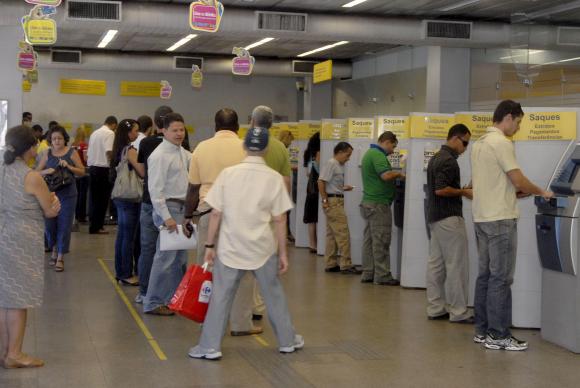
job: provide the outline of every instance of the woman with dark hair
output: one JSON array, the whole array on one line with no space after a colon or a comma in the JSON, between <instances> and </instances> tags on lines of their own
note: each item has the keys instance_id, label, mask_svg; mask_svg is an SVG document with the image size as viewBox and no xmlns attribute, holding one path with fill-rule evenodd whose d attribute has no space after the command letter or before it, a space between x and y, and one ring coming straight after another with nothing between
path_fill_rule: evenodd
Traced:
<instances>
[{"instance_id":1,"label":"woman with dark hair","mask_svg":"<svg viewBox=\"0 0 580 388\"><path fill-rule=\"evenodd\" d=\"M28 167L25 161L35 158L36 154L37 139L31 128L19 126L7 131L5 150L0 152L0 223L0 365L8 369L38 367L45 365L43 361L23 353L22 348L26 325L27 309L42 305L44 282L43 249L43 215L48 218L57 216L60 209L60 203L57 197L49 191L41 175Z\"/></svg>"},{"instance_id":2,"label":"woman with dark hair","mask_svg":"<svg viewBox=\"0 0 580 388\"><path fill-rule=\"evenodd\" d=\"M62 209L57 218L50 218L45 220L47 242L49 250L52 252L49 265L54 266L56 272L60 272L64 271L64 255L69 252L71 232L76 209L77 195L77 189L74 178L69 185L61 186L56 193L61 203ZM69 136L63 127L56 125L51 128L47 133L47 137L50 147L47 151L42 154L38 165L36 168L43 176L54 174L57 169L63 169L62 174L70 174L78 177L85 175L85 168L78 153L74 148L68 146Z\"/></svg>"},{"instance_id":3,"label":"woman with dark hair","mask_svg":"<svg viewBox=\"0 0 580 388\"><path fill-rule=\"evenodd\" d=\"M113 201L117 209L117 215L118 229L115 246L115 262L116 278L122 285L139 286L138 278L134 274L134 269L133 259L137 225L139 222L140 202L116 198ZM144 166L137 161L138 152L131 144L137 139L139 131L139 125L137 121L130 119L124 119L118 125L115 135L112 153L113 157L111 161L111 169L116 169L120 162L126 158L130 170L135 170L140 177L144 177Z\"/></svg>"},{"instance_id":4,"label":"woman with dark hair","mask_svg":"<svg viewBox=\"0 0 580 388\"><path fill-rule=\"evenodd\" d=\"M320 132L316 132L309 140L304 155L304 166L308 171L307 193L305 202L303 222L308 225L309 237L309 247L311 253L317 253L317 235L318 209L319 196L318 183L319 174L320 152Z\"/></svg>"}]
</instances>

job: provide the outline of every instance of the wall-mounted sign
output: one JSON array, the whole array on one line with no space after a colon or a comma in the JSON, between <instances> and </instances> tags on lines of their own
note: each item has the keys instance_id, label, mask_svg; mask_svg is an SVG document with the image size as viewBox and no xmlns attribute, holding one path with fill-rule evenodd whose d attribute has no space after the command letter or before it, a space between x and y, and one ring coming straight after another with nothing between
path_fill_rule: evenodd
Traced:
<instances>
[{"instance_id":1,"label":"wall-mounted sign","mask_svg":"<svg viewBox=\"0 0 580 388\"><path fill-rule=\"evenodd\" d=\"M377 137L386 131L390 131L396 135L398 140L407 139L410 137L410 121L408 116L379 116L376 118L377 132Z\"/></svg>"},{"instance_id":2,"label":"wall-mounted sign","mask_svg":"<svg viewBox=\"0 0 580 388\"><path fill-rule=\"evenodd\" d=\"M297 139L300 140L309 140L315 133L320 132L321 128L321 123L319 122L300 122L298 125L298 135Z\"/></svg>"},{"instance_id":3,"label":"wall-mounted sign","mask_svg":"<svg viewBox=\"0 0 580 388\"><path fill-rule=\"evenodd\" d=\"M93 80L71 79L60 79L60 93L65 94L97 95L104 96L106 95L107 87L106 81L102 80Z\"/></svg>"},{"instance_id":4,"label":"wall-mounted sign","mask_svg":"<svg viewBox=\"0 0 580 388\"><path fill-rule=\"evenodd\" d=\"M26 42L20 40L19 47L21 51L18 53L17 60L17 65L20 71L31 71L36 69L37 61L37 55L34 51L32 46Z\"/></svg>"},{"instance_id":5,"label":"wall-mounted sign","mask_svg":"<svg viewBox=\"0 0 580 388\"><path fill-rule=\"evenodd\" d=\"M224 9L223 5L219 2L215 0L203 0L199 1L193 2L190 5L189 20L191 29L208 32L217 32L219 28L222 17L223 17Z\"/></svg>"},{"instance_id":6,"label":"wall-mounted sign","mask_svg":"<svg viewBox=\"0 0 580 388\"><path fill-rule=\"evenodd\" d=\"M330 80L332 79L332 74L333 64L332 60L328 60L314 65L313 72L313 83L315 84Z\"/></svg>"},{"instance_id":7,"label":"wall-mounted sign","mask_svg":"<svg viewBox=\"0 0 580 388\"><path fill-rule=\"evenodd\" d=\"M321 140L346 140L348 137L348 129L347 124L345 120L322 120L321 131Z\"/></svg>"},{"instance_id":8,"label":"wall-mounted sign","mask_svg":"<svg viewBox=\"0 0 580 388\"><path fill-rule=\"evenodd\" d=\"M168 81L164 80L163 79L160 83L161 88L160 89L160 97L163 99L170 99L172 94L172 87Z\"/></svg>"},{"instance_id":9,"label":"wall-mounted sign","mask_svg":"<svg viewBox=\"0 0 580 388\"><path fill-rule=\"evenodd\" d=\"M439 139L446 139L450 127L455 124L455 115L437 114L427 114L417 113L411 115L410 122L410 130L412 138Z\"/></svg>"},{"instance_id":10,"label":"wall-mounted sign","mask_svg":"<svg viewBox=\"0 0 580 388\"><path fill-rule=\"evenodd\" d=\"M280 133L284 129L285 126L278 123L272 125L269 130L269 135L272 137L278 138Z\"/></svg>"},{"instance_id":11,"label":"wall-mounted sign","mask_svg":"<svg viewBox=\"0 0 580 388\"><path fill-rule=\"evenodd\" d=\"M374 119L360 118L350 118L347 120L348 124L348 139L372 139L374 132Z\"/></svg>"},{"instance_id":12,"label":"wall-mounted sign","mask_svg":"<svg viewBox=\"0 0 580 388\"><path fill-rule=\"evenodd\" d=\"M193 65L192 68L191 83L192 87L198 89L202 87L203 83L203 75L202 71L199 67L198 65Z\"/></svg>"},{"instance_id":13,"label":"wall-mounted sign","mask_svg":"<svg viewBox=\"0 0 580 388\"><path fill-rule=\"evenodd\" d=\"M577 131L577 121L576 112L567 111L561 112L531 112L525 114L519 130L513 138L516 141L530 141L571 140L576 139Z\"/></svg>"},{"instance_id":14,"label":"wall-mounted sign","mask_svg":"<svg viewBox=\"0 0 580 388\"><path fill-rule=\"evenodd\" d=\"M60 0L25 0L26 2L30 4L41 5L47 6L56 7L60 5L62 1Z\"/></svg>"},{"instance_id":15,"label":"wall-mounted sign","mask_svg":"<svg viewBox=\"0 0 580 388\"><path fill-rule=\"evenodd\" d=\"M406 162L408 151L407 149L403 149L395 148L394 152L388 155L388 159L393 169L404 169L406 166Z\"/></svg>"},{"instance_id":16,"label":"wall-mounted sign","mask_svg":"<svg viewBox=\"0 0 580 388\"><path fill-rule=\"evenodd\" d=\"M458 112L455 116L455 124L463 124L468 127L471 133L472 139L477 139L486 133L488 127L493 126L493 113L489 112Z\"/></svg>"},{"instance_id":17,"label":"wall-mounted sign","mask_svg":"<svg viewBox=\"0 0 580 388\"><path fill-rule=\"evenodd\" d=\"M159 98L161 86L159 82L139 81L121 81L120 86L120 96L143 97L152 97Z\"/></svg>"},{"instance_id":18,"label":"wall-mounted sign","mask_svg":"<svg viewBox=\"0 0 580 388\"><path fill-rule=\"evenodd\" d=\"M236 55L232 61L232 73L236 75L248 76L252 74L254 63L255 65L255 59L246 49L238 47L234 47L231 53Z\"/></svg>"}]
</instances>

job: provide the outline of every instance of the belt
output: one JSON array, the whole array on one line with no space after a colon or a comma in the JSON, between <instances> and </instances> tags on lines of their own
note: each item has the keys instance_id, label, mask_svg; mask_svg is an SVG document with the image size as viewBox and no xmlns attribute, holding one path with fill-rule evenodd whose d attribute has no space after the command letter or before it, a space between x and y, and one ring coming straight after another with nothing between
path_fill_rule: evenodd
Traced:
<instances>
[{"instance_id":1,"label":"belt","mask_svg":"<svg viewBox=\"0 0 580 388\"><path fill-rule=\"evenodd\" d=\"M342 194L327 194L327 197L330 198L344 198L344 195Z\"/></svg>"},{"instance_id":2,"label":"belt","mask_svg":"<svg viewBox=\"0 0 580 388\"><path fill-rule=\"evenodd\" d=\"M185 200L177 199L166 199L166 202L170 202L179 204L180 205L185 205Z\"/></svg>"}]
</instances>

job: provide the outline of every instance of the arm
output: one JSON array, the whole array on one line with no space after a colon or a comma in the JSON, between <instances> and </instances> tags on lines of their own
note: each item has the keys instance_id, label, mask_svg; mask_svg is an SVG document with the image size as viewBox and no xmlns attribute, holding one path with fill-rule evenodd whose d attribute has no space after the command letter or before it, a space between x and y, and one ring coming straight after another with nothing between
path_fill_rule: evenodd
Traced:
<instances>
[{"instance_id":1,"label":"arm","mask_svg":"<svg viewBox=\"0 0 580 388\"><path fill-rule=\"evenodd\" d=\"M381 179L384 181L389 181L394 180L398 178L405 178L405 176L403 173L394 171L387 171L380 175Z\"/></svg>"},{"instance_id":2,"label":"arm","mask_svg":"<svg viewBox=\"0 0 580 388\"><path fill-rule=\"evenodd\" d=\"M217 231L221 222L222 214L219 210L213 209L210 215L208 230L208 234L206 242L206 246L209 245L215 245ZM213 264L216 254L215 247L206 247L204 261L205 262L211 265Z\"/></svg>"},{"instance_id":3,"label":"arm","mask_svg":"<svg viewBox=\"0 0 580 388\"><path fill-rule=\"evenodd\" d=\"M319 179L318 182L319 193L321 197L322 201L322 204L323 208L327 208L328 206L328 199L326 191L326 182L322 180Z\"/></svg>"},{"instance_id":4,"label":"arm","mask_svg":"<svg viewBox=\"0 0 580 388\"><path fill-rule=\"evenodd\" d=\"M453 187L448 186L442 189L436 190L435 189L435 193L437 196L446 197L458 197L463 196L469 199L473 199L473 196L472 189L468 188L458 189L453 188Z\"/></svg>"},{"instance_id":5,"label":"arm","mask_svg":"<svg viewBox=\"0 0 580 388\"><path fill-rule=\"evenodd\" d=\"M546 191L535 185L527 179L520 169L515 169L507 172L508 177L516 189L517 193L528 194L532 194L541 196L547 199L554 196L553 192Z\"/></svg>"},{"instance_id":6,"label":"arm","mask_svg":"<svg viewBox=\"0 0 580 388\"><path fill-rule=\"evenodd\" d=\"M191 182L188 186L188 191L186 196L185 205L183 226L183 230L187 237L191 237L191 232L185 226L190 223L193 217L193 213L198 206L200 197L199 196L201 184L191 184Z\"/></svg>"},{"instance_id":7,"label":"arm","mask_svg":"<svg viewBox=\"0 0 580 388\"><path fill-rule=\"evenodd\" d=\"M35 169L37 171L41 174L41 176L53 174L54 170L55 169L51 168L45 169L47 163L48 157L48 153L47 151L43 151L41 155L40 160L38 164Z\"/></svg>"},{"instance_id":8,"label":"arm","mask_svg":"<svg viewBox=\"0 0 580 388\"><path fill-rule=\"evenodd\" d=\"M40 204L46 218L53 218L57 216L60 210L61 205L59 200L54 193L51 193L48 188L41 175L35 171L26 174L24 186L26 192L35 196Z\"/></svg>"},{"instance_id":9,"label":"arm","mask_svg":"<svg viewBox=\"0 0 580 388\"><path fill-rule=\"evenodd\" d=\"M74 152L71 154L71 158L74 164L74 166L63 160L60 161L60 165L64 167L69 169L75 176L83 176L85 173L85 169L82 163L79 155L78 152Z\"/></svg>"},{"instance_id":10,"label":"arm","mask_svg":"<svg viewBox=\"0 0 580 388\"><path fill-rule=\"evenodd\" d=\"M151 155L149 160L148 177L148 187L153 207L157 214L161 216L164 221L164 225L172 232L178 229L175 221L172 217L168 209L166 202L165 193L162 191L165 183L165 176L167 173L167 167L164 163L163 158L151 159L155 155Z\"/></svg>"},{"instance_id":11,"label":"arm","mask_svg":"<svg viewBox=\"0 0 580 388\"><path fill-rule=\"evenodd\" d=\"M127 153L127 158L129 162L133 167L137 173L141 178L143 178L145 174L144 168L144 164L138 163L137 158L138 155L136 150L134 148L130 148Z\"/></svg>"},{"instance_id":12,"label":"arm","mask_svg":"<svg viewBox=\"0 0 580 388\"><path fill-rule=\"evenodd\" d=\"M286 240L287 238L286 213L281 214L280 216L272 217L275 225L275 233L277 240L278 244L279 266L279 276L287 272L289 265L287 253L287 249Z\"/></svg>"}]
</instances>

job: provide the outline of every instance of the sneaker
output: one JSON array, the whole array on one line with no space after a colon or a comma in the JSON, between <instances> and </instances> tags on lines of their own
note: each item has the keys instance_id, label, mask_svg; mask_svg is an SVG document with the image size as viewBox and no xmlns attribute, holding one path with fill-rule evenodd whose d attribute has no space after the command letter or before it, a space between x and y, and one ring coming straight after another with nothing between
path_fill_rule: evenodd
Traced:
<instances>
[{"instance_id":1,"label":"sneaker","mask_svg":"<svg viewBox=\"0 0 580 388\"><path fill-rule=\"evenodd\" d=\"M303 336L296 334L294 338L294 342L292 345L279 348L279 352L282 353L291 353L299 349L303 348L305 343L304 340Z\"/></svg>"},{"instance_id":2,"label":"sneaker","mask_svg":"<svg viewBox=\"0 0 580 388\"><path fill-rule=\"evenodd\" d=\"M188 355L189 357L197 359L217 360L222 357L222 353L221 352L214 349L205 349L197 345L189 350Z\"/></svg>"},{"instance_id":3,"label":"sneaker","mask_svg":"<svg viewBox=\"0 0 580 388\"><path fill-rule=\"evenodd\" d=\"M512 336L500 339L495 338L489 333L486 338L484 346L488 349L497 350L520 351L525 351L528 347L528 343L525 341L521 341L516 338Z\"/></svg>"},{"instance_id":4,"label":"sneaker","mask_svg":"<svg viewBox=\"0 0 580 388\"><path fill-rule=\"evenodd\" d=\"M362 271L353 267L348 267L350 268L343 269L340 271L342 274L349 275L358 275L362 274Z\"/></svg>"},{"instance_id":5,"label":"sneaker","mask_svg":"<svg viewBox=\"0 0 580 388\"><path fill-rule=\"evenodd\" d=\"M139 304L143 304L144 296L140 293L138 293L135 298L135 303Z\"/></svg>"},{"instance_id":6,"label":"sneaker","mask_svg":"<svg viewBox=\"0 0 580 388\"><path fill-rule=\"evenodd\" d=\"M333 273L340 272L340 267L338 266L333 266L335 267L330 267L325 269L325 272L329 273Z\"/></svg>"},{"instance_id":7,"label":"sneaker","mask_svg":"<svg viewBox=\"0 0 580 388\"><path fill-rule=\"evenodd\" d=\"M146 311L145 314L157 315L162 316L172 316L176 314L166 306L160 306L150 311Z\"/></svg>"},{"instance_id":8,"label":"sneaker","mask_svg":"<svg viewBox=\"0 0 580 388\"><path fill-rule=\"evenodd\" d=\"M479 334L475 334L473 338L473 342L476 343L481 344L485 343L486 337L485 335Z\"/></svg>"}]
</instances>

